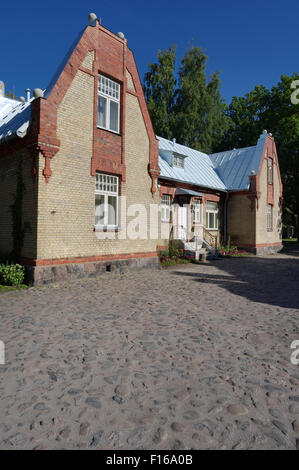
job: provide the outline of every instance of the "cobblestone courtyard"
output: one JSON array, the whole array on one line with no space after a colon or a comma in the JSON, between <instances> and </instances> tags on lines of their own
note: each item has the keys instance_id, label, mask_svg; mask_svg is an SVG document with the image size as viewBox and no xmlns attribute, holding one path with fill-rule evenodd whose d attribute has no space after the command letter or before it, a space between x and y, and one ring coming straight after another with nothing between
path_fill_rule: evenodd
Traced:
<instances>
[{"instance_id":1,"label":"cobblestone courtyard","mask_svg":"<svg viewBox=\"0 0 299 470\"><path fill-rule=\"evenodd\" d=\"M1 339L6 345L6 365L0 366L0 449L48 449L248 449L299 448L299 365L291 365L291 341L299 338L299 258L293 253L262 258L223 259L202 265L189 264L161 271L146 269L116 277L109 273L98 279L80 280L73 283L0 294Z\"/></svg>"}]
</instances>

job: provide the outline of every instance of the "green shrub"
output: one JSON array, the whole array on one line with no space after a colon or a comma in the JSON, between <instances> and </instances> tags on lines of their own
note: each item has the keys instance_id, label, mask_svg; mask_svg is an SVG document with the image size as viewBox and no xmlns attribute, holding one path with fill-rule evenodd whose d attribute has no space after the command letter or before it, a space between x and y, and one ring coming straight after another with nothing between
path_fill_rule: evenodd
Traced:
<instances>
[{"instance_id":1,"label":"green shrub","mask_svg":"<svg viewBox=\"0 0 299 470\"><path fill-rule=\"evenodd\" d=\"M2 284L8 286L18 286L22 284L24 280L24 267L18 264L10 264L6 263L8 264L0 264L0 284Z\"/></svg>"}]
</instances>

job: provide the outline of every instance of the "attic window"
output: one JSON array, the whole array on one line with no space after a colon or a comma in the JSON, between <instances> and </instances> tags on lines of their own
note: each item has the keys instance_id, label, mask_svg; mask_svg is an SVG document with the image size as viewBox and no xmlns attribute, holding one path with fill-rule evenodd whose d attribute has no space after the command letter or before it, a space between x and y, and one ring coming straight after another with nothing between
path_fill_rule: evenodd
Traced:
<instances>
[{"instance_id":1,"label":"attic window","mask_svg":"<svg viewBox=\"0 0 299 470\"><path fill-rule=\"evenodd\" d=\"M98 127L109 130L116 133L119 133L120 97L120 85L113 81L102 75L99 75L98 82L98 114L97 119Z\"/></svg>"},{"instance_id":2,"label":"attic window","mask_svg":"<svg viewBox=\"0 0 299 470\"><path fill-rule=\"evenodd\" d=\"M174 154L173 157L173 166L175 167L182 168L183 170L184 166L184 157L180 155L176 154Z\"/></svg>"}]
</instances>

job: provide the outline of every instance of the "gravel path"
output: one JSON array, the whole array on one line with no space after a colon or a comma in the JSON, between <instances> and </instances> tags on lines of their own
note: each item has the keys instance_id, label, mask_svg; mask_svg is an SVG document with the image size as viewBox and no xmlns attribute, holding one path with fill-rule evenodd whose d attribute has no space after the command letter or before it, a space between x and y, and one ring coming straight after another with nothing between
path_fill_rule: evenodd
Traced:
<instances>
[{"instance_id":1,"label":"gravel path","mask_svg":"<svg viewBox=\"0 0 299 470\"><path fill-rule=\"evenodd\" d=\"M298 311L299 307L299 258L291 254L260 258L223 259L202 265L189 264L161 271L147 269L117 277L109 273L98 279L92 279L16 292L0 294L0 339L6 344L6 365L0 366L0 449L47 449L274 449L299 449L299 365L290 364L291 342L299 337Z\"/></svg>"}]
</instances>

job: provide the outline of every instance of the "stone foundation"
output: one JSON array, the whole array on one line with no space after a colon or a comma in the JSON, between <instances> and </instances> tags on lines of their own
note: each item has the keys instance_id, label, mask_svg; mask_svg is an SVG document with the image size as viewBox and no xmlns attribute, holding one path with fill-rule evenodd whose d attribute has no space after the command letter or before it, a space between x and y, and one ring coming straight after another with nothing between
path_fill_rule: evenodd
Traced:
<instances>
[{"instance_id":1,"label":"stone foundation","mask_svg":"<svg viewBox=\"0 0 299 470\"><path fill-rule=\"evenodd\" d=\"M119 274L126 272L131 269L154 268L160 269L160 265L158 257L146 257L144 258L135 258L105 261L88 262L50 265L46 266L26 266L26 280L33 283L35 285L44 285L56 282L71 281L76 279L97 277L107 272Z\"/></svg>"},{"instance_id":2,"label":"stone foundation","mask_svg":"<svg viewBox=\"0 0 299 470\"><path fill-rule=\"evenodd\" d=\"M270 245L272 246L256 247L255 251L256 255L262 256L263 255L275 254L283 250L283 245Z\"/></svg>"},{"instance_id":3,"label":"stone foundation","mask_svg":"<svg viewBox=\"0 0 299 470\"><path fill-rule=\"evenodd\" d=\"M246 247L240 247L251 253L255 254L259 256L267 255L271 254L275 254L283 250L283 245L270 245L268 246Z\"/></svg>"}]
</instances>

